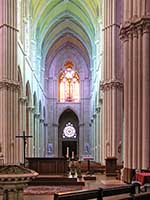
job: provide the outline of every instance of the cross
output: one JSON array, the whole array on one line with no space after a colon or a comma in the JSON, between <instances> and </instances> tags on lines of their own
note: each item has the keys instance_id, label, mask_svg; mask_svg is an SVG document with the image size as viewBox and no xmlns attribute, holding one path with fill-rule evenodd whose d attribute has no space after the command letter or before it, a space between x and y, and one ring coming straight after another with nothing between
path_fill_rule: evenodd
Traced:
<instances>
[{"instance_id":1,"label":"cross","mask_svg":"<svg viewBox=\"0 0 150 200\"><path fill-rule=\"evenodd\" d=\"M27 138L32 138L32 136L25 135L25 131L23 131L23 135L21 136L22 135L18 136L15 137L20 139L21 137L23 139L23 143L24 155L24 168L25 166L25 161L26 155L25 155L26 141Z\"/></svg>"}]
</instances>

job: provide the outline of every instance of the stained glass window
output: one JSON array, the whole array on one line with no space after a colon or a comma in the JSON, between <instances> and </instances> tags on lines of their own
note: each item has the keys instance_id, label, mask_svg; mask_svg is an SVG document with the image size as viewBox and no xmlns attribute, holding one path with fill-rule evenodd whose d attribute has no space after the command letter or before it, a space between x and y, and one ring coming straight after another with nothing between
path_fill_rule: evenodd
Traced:
<instances>
[{"instance_id":1,"label":"stained glass window","mask_svg":"<svg viewBox=\"0 0 150 200\"><path fill-rule=\"evenodd\" d=\"M65 138L76 138L77 137L76 130L71 122L68 122L63 130L63 134L62 137Z\"/></svg>"},{"instance_id":2,"label":"stained glass window","mask_svg":"<svg viewBox=\"0 0 150 200\"><path fill-rule=\"evenodd\" d=\"M64 66L64 68L60 71L59 76L59 98L60 102L75 102L79 102L79 74L72 68L74 67L72 61L67 61Z\"/></svg>"}]
</instances>

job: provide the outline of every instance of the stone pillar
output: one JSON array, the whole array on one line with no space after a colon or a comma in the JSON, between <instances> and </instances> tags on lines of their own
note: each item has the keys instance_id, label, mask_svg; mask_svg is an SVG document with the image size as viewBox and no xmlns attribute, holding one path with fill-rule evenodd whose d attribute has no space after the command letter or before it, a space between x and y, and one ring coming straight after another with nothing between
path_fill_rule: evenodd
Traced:
<instances>
[{"instance_id":1,"label":"stone pillar","mask_svg":"<svg viewBox=\"0 0 150 200\"><path fill-rule=\"evenodd\" d=\"M143 91L142 95L143 99L142 98L143 103L142 108L143 106L143 123L142 130L143 136L142 147L143 145L142 154L142 164L143 168L149 168L150 166L150 45L149 47L150 41L150 20L145 26L144 24L143 37L143 47L142 45L143 51L143 59L142 57L143 65L142 77L143 81Z\"/></svg>"},{"instance_id":2,"label":"stone pillar","mask_svg":"<svg viewBox=\"0 0 150 200\"><path fill-rule=\"evenodd\" d=\"M39 155L39 121L40 113L35 113L34 116L35 114L34 118L35 116L35 129L34 132L35 130L34 135L35 139L34 137L35 143L35 156L38 157Z\"/></svg>"},{"instance_id":3,"label":"stone pillar","mask_svg":"<svg viewBox=\"0 0 150 200\"><path fill-rule=\"evenodd\" d=\"M100 111L100 107L97 107L96 110L97 118L96 116L97 122L97 162L101 162L101 153L100 148L101 144L100 146L101 142L101 130L100 132L101 124Z\"/></svg>"},{"instance_id":4,"label":"stone pillar","mask_svg":"<svg viewBox=\"0 0 150 200\"><path fill-rule=\"evenodd\" d=\"M133 89L132 91L133 83L133 71L132 67L133 61L132 59L133 53L132 49L133 45L132 34L130 31L128 34L129 41L128 58L128 75L129 79L128 77L129 82L128 93L127 92L128 96L128 137L127 135L128 141L128 149L129 153L128 156L129 166L131 169L132 161L132 138L133 140L132 136L133 118L132 119L133 108L132 110L133 106L133 100L132 95Z\"/></svg>"},{"instance_id":5,"label":"stone pillar","mask_svg":"<svg viewBox=\"0 0 150 200\"><path fill-rule=\"evenodd\" d=\"M44 150L44 156L47 156L47 150L48 136L48 123L44 122L44 148L43 146Z\"/></svg>"},{"instance_id":6,"label":"stone pillar","mask_svg":"<svg viewBox=\"0 0 150 200\"><path fill-rule=\"evenodd\" d=\"M20 97L19 100L19 114L18 118L19 116L18 123L18 131L17 135L22 135L22 134L25 129L25 118L26 108L26 104L27 98L23 96L24 97ZM16 139L16 140L18 143L18 149L16 150L16 154L18 154L19 158L19 163L23 163L24 162L23 158L24 160L23 155L23 140L21 139Z\"/></svg>"},{"instance_id":7,"label":"stone pillar","mask_svg":"<svg viewBox=\"0 0 150 200\"><path fill-rule=\"evenodd\" d=\"M39 137L39 141L40 155L39 153L40 157L44 156L44 136L45 138L44 131L44 119L41 118L40 120L40 124Z\"/></svg>"},{"instance_id":8,"label":"stone pillar","mask_svg":"<svg viewBox=\"0 0 150 200\"><path fill-rule=\"evenodd\" d=\"M117 158L120 163L121 159L121 155L118 151L118 147L122 138L122 128L123 124L122 111L122 102L123 86L122 73L120 57L120 48L121 48L119 39L115 36L119 33L119 25L121 16L120 13L120 1L115 0L109 1L111 0L105 0L104 3L104 30L103 28L104 34L104 68L103 81L101 85L101 88L104 94L103 101L103 114L104 118L103 125L103 135L104 147L103 145L104 158L112 156Z\"/></svg>"},{"instance_id":9,"label":"stone pillar","mask_svg":"<svg viewBox=\"0 0 150 200\"><path fill-rule=\"evenodd\" d=\"M16 138L15 137L18 130L18 92L19 86L18 82L17 61L17 24L17 0L8 1L4 0L0 2L0 42L1 46L0 51L0 67L1 65L0 72L0 114L0 137L2 141L2 147L4 158L4 163L15 163L16 159L15 155L16 149L15 142Z\"/></svg>"},{"instance_id":10,"label":"stone pillar","mask_svg":"<svg viewBox=\"0 0 150 200\"><path fill-rule=\"evenodd\" d=\"M31 156L35 156L35 141L34 143L35 139L35 134L34 136L35 130L35 116L34 115L35 111L35 107L33 106L31 106L31 122L32 126L31 129L31 133L29 133L33 136L31 140L30 138L30 144L28 145L31 145L30 151L31 150L30 154Z\"/></svg>"},{"instance_id":11,"label":"stone pillar","mask_svg":"<svg viewBox=\"0 0 150 200\"><path fill-rule=\"evenodd\" d=\"M137 156L136 158L137 150L137 130L138 122L137 118L138 114L138 89L137 85L138 79L138 72L137 68L138 64L138 34L137 30L134 30L133 37L133 117L132 115L133 119L133 139L132 150L133 148L132 153L133 151L132 155L133 161L132 160L133 164L133 168L136 168L137 166ZM137 8L135 12L134 13L134 17L136 14ZM135 7L136 9L136 4Z\"/></svg>"},{"instance_id":12,"label":"stone pillar","mask_svg":"<svg viewBox=\"0 0 150 200\"><path fill-rule=\"evenodd\" d=\"M32 157L33 153L33 139L34 141L33 131L34 127L33 129L34 119L33 121L34 115L34 107L33 106L29 106L27 107L29 114L29 131L28 135L32 136L32 138L27 139L27 155L26 153L27 157Z\"/></svg>"},{"instance_id":13,"label":"stone pillar","mask_svg":"<svg viewBox=\"0 0 150 200\"><path fill-rule=\"evenodd\" d=\"M123 64L124 72L124 117L125 121L124 138L124 154L125 168L128 170L126 171L138 168L150 168L150 149L149 145L150 141L150 85L150 56L149 58L150 48L149 44L150 42L150 26L149 5L145 6L148 2L146 0L140 1L128 1L124 0L124 12L128 11L124 18L120 32L121 38L123 42L123 56L124 60Z\"/></svg>"},{"instance_id":14,"label":"stone pillar","mask_svg":"<svg viewBox=\"0 0 150 200\"><path fill-rule=\"evenodd\" d=\"M137 86L138 90L138 120L137 125L138 123L137 130L138 128L137 133L137 139L138 143L137 147L138 147L137 153L138 157L138 162L137 166L139 170L142 165L142 122L141 124L142 120L142 55L141 57L142 53L142 28L140 25L138 28L138 82L137 80L138 88Z\"/></svg>"},{"instance_id":15,"label":"stone pillar","mask_svg":"<svg viewBox=\"0 0 150 200\"><path fill-rule=\"evenodd\" d=\"M125 36L121 39L123 39L123 66L127 66L124 69L124 110L126 111L126 115L124 117L124 134L123 138L124 148L124 152L126 152L124 156L124 167L127 167L128 165L128 134L127 136L128 132L128 95L126 95L128 92L128 86L129 88L128 82L129 84L128 77L129 79L128 73L129 69L128 68L128 38L129 37Z\"/></svg>"}]
</instances>

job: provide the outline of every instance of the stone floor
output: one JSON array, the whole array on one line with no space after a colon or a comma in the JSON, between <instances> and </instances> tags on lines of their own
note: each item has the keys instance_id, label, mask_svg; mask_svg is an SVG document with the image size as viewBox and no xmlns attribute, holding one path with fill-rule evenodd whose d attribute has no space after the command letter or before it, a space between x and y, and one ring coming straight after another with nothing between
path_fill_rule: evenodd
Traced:
<instances>
[{"instance_id":1,"label":"stone floor","mask_svg":"<svg viewBox=\"0 0 150 200\"><path fill-rule=\"evenodd\" d=\"M124 184L126 184L119 180L118 179L117 181L115 177L108 177L104 175L100 174L96 174L96 180L86 180L85 182L85 186L80 186L82 191L82 189L95 189L99 187L100 187L104 188L109 187L119 186ZM51 194L44 194L45 187L44 186L40 189L38 189L38 194L36 194L35 190L37 190L37 187L33 188L32 186L32 189L34 194L28 194L28 192L25 192L25 200L53 200L53 195ZM118 198L114 197L108 197L103 199L107 200L115 200ZM119 198L123 196L126 196L124 195L119 195ZM50 186L49 189L50 190L51 190ZM58 191L59 191L58 187L57 190ZM41 194L40 192L41 189ZM28 189L30 189L29 187ZM61 187L60 188L61 190ZM72 191L72 188L71 189ZM76 188L75 189L76 191Z\"/></svg>"}]
</instances>

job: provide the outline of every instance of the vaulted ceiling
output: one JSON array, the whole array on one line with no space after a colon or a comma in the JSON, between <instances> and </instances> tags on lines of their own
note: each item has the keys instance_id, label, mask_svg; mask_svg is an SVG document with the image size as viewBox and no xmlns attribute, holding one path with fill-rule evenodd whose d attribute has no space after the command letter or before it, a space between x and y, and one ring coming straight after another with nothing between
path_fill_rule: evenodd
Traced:
<instances>
[{"instance_id":1,"label":"vaulted ceiling","mask_svg":"<svg viewBox=\"0 0 150 200\"><path fill-rule=\"evenodd\" d=\"M88 65L90 65L90 60L93 55L95 47L95 41L96 27L98 22L100 7L100 0L31 0L31 5L33 28L35 34L34 36L38 42L44 62L45 62L49 65L54 57L58 52L60 50L65 47L69 45L77 49L83 57Z\"/></svg>"}]
</instances>

